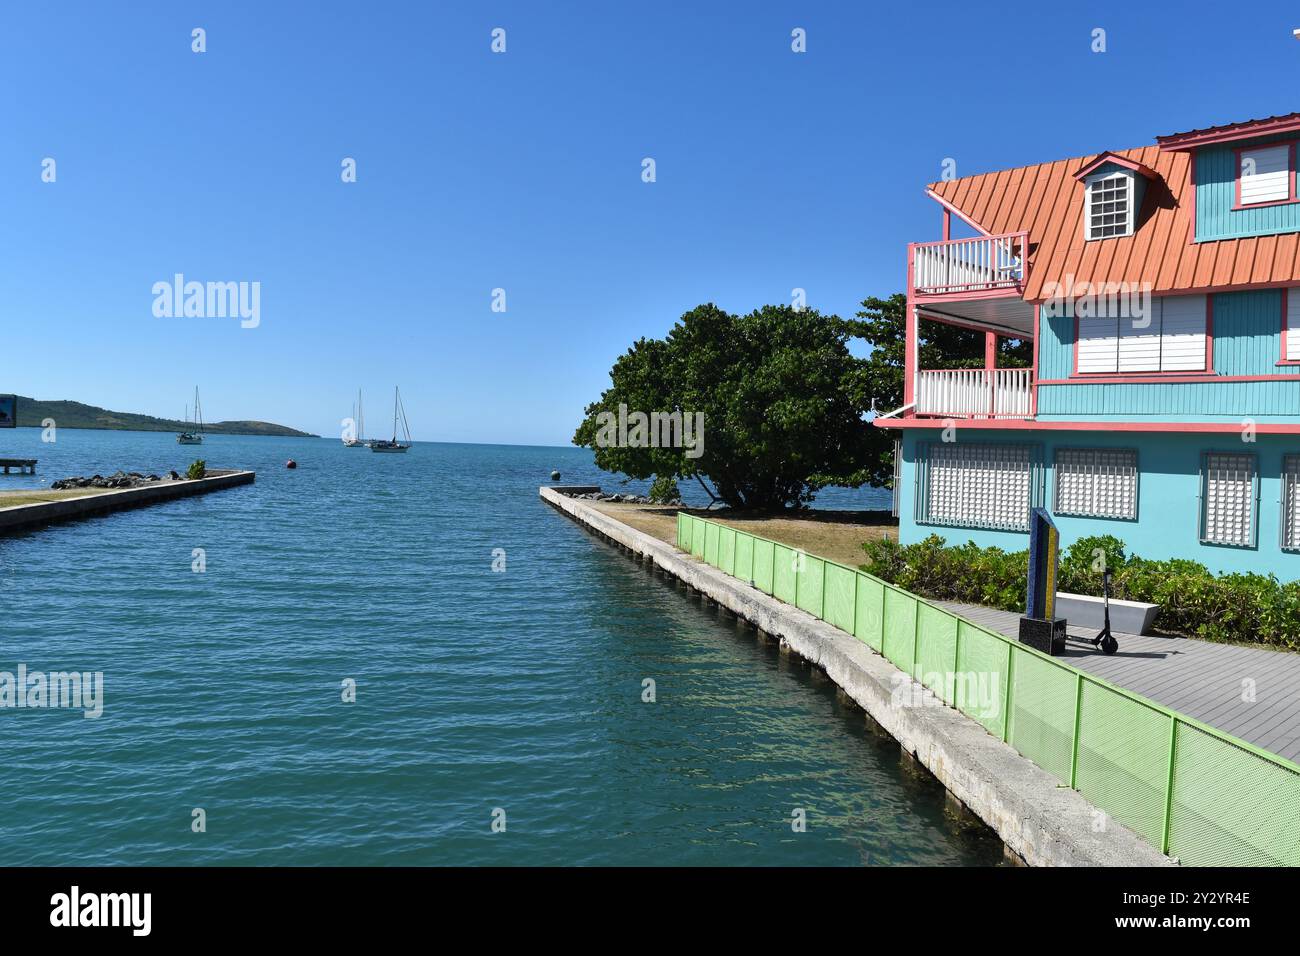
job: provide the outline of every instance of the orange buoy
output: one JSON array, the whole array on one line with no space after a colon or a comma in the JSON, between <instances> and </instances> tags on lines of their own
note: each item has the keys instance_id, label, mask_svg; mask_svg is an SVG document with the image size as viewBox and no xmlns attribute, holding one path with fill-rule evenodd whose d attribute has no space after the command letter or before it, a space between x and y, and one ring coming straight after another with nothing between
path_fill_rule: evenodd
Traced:
<instances>
[{"instance_id":1,"label":"orange buoy","mask_svg":"<svg viewBox=\"0 0 1300 956\"><path fill-rule=\"evenodd\" d=\"M294 469L298 466L294 459L289 459L286 463L286 468L290 469Z\"/></svg>"}]
</instances>

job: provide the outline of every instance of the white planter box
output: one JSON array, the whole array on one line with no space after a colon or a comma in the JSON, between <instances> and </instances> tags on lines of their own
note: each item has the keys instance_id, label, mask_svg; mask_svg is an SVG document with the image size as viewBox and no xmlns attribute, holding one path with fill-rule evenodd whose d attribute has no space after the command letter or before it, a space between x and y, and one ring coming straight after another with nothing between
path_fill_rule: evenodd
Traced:
<instances>
[{"instance_id":1,"label":"white planter box","mask_svg":"<svg viewBox=\"0 0 1300 956\"><path fill-rule=\"evenodd\" d=\"M1069 624L1100 630L1104 622L1104 603L1102 597L1097 597L1058 592L1056 596L1056 615L1067 619ZM1147 633L1154 621L1159 609L1159 605L1123 600L1111 599L1110 604L1111 627L1114 632L1140 635Z\"/></svg>"}]
</instances>

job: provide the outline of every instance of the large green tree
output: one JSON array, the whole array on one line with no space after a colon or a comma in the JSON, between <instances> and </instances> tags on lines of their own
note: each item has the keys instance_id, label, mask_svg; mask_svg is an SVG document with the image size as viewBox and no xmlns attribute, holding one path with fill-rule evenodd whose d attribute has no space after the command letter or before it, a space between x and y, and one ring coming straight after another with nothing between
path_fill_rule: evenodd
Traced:
<instances>
[{"instance_id":1,"label":"large green tree","mask_svg":"<svg viewBox=\"0 0 1300 956\"><path fill-rule=\"evenodd\" d=\"M599 467L641 478L657 476L698 481L711 497L737 509L799 506L825 485L859 486L872 478L870 463L876 436L863 414L871 405L866 360L851 355L848 345L856 323L809 309L770 305L743 316L732 315L709 303L684 314L664 339L640 339L610 369L611 385L588 409L572 440L575 444L592 448ZM702 415L702 447L647 447L645 441L610 441L610 421L621 412Z\"/></svg>"},{"instance_id":2,"label":"large green tree","mask_svg":"<svg viewBox=\"0 0 1300 956\"><path fill-rule=\"evenodd\" d=\"M865 392L874 400L876 412L882 414L903 406L906 332L906 295L898 293L886 298L870 297L864 300L856 320L849 323L854 335L863 339L872 347L865 363ZM921 324L919 331L919 367L925 369L983 368L985 360L983 333L929 320ZM882 487L892 487L895 431L873 428L867 469L870 483ZM999 338L998 367L1027 367L1032 362L1032 342Z\"/></svg>"}]
</instances>

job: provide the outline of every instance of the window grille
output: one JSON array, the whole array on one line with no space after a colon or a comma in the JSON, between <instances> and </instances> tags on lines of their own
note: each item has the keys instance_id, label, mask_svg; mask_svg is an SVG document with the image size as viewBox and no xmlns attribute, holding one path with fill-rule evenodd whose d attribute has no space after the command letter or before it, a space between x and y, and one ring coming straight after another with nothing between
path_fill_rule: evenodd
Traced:
<instances>
[{"instance_id":1,"label":"window grille","mask_svg":"<svg viewBox=\"0 0 1300 956\"><path fill-rule=\"evenodd\" d=\"M1255 502L1257 491L1255 456L1250 454L1210 452L1204 456L1202 475L1202 517L1200 539L1203 543L1250 547L1254 546Z\"/></svg>"},{"instance_id":2,"label":"window grille","mask_svg":"<svg viewBox=\"0 0 1300 956\"><path fill-rule=\"evenodd\" d=\"M1300 454L1283 456L1282 477L1282 549L1294 551L1300 550Z\"/></svg>"},{"instance_id":3,"label":"window grille","mask_svg":"<svg viewBox=\"0 0 1300 956\"><path fill-rule=\"evenodd\" d=\"M923 523L1017 531L1028 531L1030 509L1041 503L1041 467L1038 446L995 443L935 442L920 446L918 458L917 520Z\"/></svg>"},{"instance_id":4,"label":"window grille","mask_svg":"<svg viewBox=\"0 0 1300 956\"><path fill-rule=\"evenodd\" d=\"M1129 235L1133 232L1132 176L1127 173L1112 173L1087 181L1086 237L1090 240Z\"/></svg>"},{"instance_id":5,"label":"window grille","mask_svg":"<svg viewBox=\"0 0 1300 956\"><path fill-rule=\"evenodd\" d=\"M1057 450L1055 457L1055 497L1054 508L1055 514L1132 520L1136 520L1138 479L1137 451L1132 449L1077 449L1063 448Z\"/></svg>"}]
</instances>

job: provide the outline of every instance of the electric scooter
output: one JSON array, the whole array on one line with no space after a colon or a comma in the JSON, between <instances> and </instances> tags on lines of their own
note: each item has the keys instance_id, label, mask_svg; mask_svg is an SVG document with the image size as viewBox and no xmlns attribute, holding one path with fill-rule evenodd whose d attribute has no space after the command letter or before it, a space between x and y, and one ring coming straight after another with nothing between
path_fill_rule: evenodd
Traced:
<instances>
[{"instance_id":1,"label":"electric scooter","mask_svg":"<svg viewBox=\"0 0 1300 956\"><path fill-rule=\"evenodd\" d=\"M1105 655L1111 655L1115 653L1118 647L1118 643L1111 633L1109 607L1111 572L1107 569L1103 574L1104 623L1103 628L1091 642L1095 647L1099 647Z\"/></svg>"}]
</instances>

